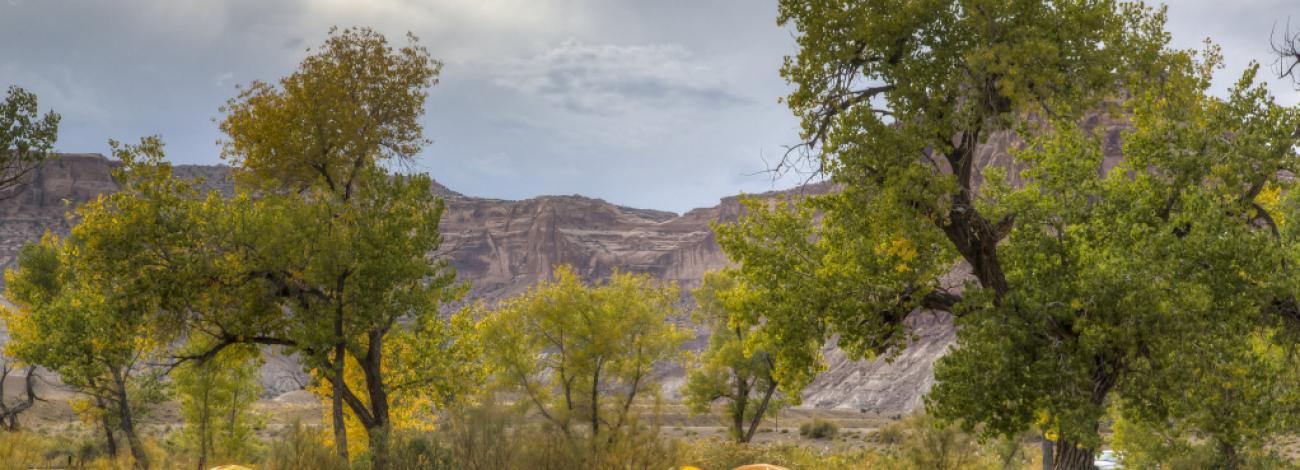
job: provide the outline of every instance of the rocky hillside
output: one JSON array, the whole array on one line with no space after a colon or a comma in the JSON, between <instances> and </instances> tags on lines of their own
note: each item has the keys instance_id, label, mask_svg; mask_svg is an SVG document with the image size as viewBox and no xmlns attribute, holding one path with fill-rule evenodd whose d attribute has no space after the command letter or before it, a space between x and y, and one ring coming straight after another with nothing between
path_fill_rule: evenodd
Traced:
<instances>
[{"instance_id":1,"label":"rocky hillside","mask_svg":"<svg viewBox=\"0 0 1300 470\"><path fill-rule=\"evenodd\" d=\"M588 280L598 280L617 269L649 273L662 279L677 282L684 288L695 287L707 271L727 265L710 229L710 223L736 220L741 208L737 197L724 198L718 205L681 214L623 207L581 196L547 196L515 201L468 197L439 186L436 191L447 199L448 209L444 223L444 252L462 279L473 284L473 296L491 301L516 293L546 276L557 263L571 264ZM836 350L828 349L829 370L807 390L805 405L823 408L865 409L882 413L901 413L921 405L920 398L932 382L931 366L954 339L950 320L944 315L915 315L913 321L920 340L891 363L849 361ZM65 215L69 208L119 188L110 173L115 163L94 154L66 154L45 164L16 197L0 202L0 263L8 269L22 244L38 239L46 230L65 233L70 225ZM279 392L302 386L302 377L292 362L275 357L266 370L267 386ZM177 175L203 178L209 189L231 191L229 169L221 166L179 166ZM680 380L681 370L667 380L671 386Z\"/></svg>"}]
</instances>

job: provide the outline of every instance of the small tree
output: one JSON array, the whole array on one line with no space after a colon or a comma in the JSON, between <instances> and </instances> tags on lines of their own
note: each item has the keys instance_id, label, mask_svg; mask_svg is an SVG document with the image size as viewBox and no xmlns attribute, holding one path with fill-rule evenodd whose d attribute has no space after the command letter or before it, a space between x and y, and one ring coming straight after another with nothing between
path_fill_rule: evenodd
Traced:
<instances>
[{"instance_id":1,"label":"small tree","mask_svg":"<svg viewBox=\"0 0 1300 470\"><path fill-rule=\"evenodd\" d=\"M682 394L692 413L707 413L716 401L726 400L726 413L733 438L742 443L751 441L764 417L776 414L785 402L777 396L778 382L773 375L773 358L762 350L749 350L746 343L754 328L740 316L732 313L758 307L748 295L749 287L743 284L734 271L723 270L708 273L703 280L703 284L692 293L697 303L693 315L697 323L709 326L711 333L707 348L700 356L699 363L688 372Z\"/></svg>"},{"instance_id":2,"label":"small tree","mask_svg":"<svg viewBox=\"0 0 1300 470\"><path fill-rule=\"evenodd\" d=\"M111 430L115 427L125 435L137 468L149 468L149 461L136 427L140 403L136 394L143 370L142 360L157 350L158 346L145 331L148 326L142 316L119 307L109 283L95 282L96 276L76 268L74 245L47 235L41 243L24 247L19 256L17 269L6 273L7 296L18 306L5 312L11 338L7 346L12 355L27 363L38 364L57 373L65 385L90 397L106 433L110 454L116 449Z\"/></svg>"},{"instance_id":3,"label":"small tree","mask_svg":"<svg viewBox=\"0 0 1300 470\"><path fill-rule=\"evenodd\" d=\"M186 423L181 437L197 455L197 468L201 470L209 468L209 458L235 461L250 456L254 440L253 431L258 419L250 408L258 399L262 389L258 374L262 363L257 349L249 344L225 349L214 358L201 362L189 362L176 369L172 375L181 406L181 413Z\"/></svg>"},{"instance_id":4,"label":"small tree","mask_svg":"<svg viewBox=\"0 0 1300 470\"><path fill-rule=\"evenodd\" d=\"M35 392L34 385L37 375L35 366L26 367L23 383L23 389L18 395L17 400L12 402L4 400L6 396L5 383L12 373L20 369L12 359L6 358L0 358L0 420L8 431L17 431L19 424L19 415L31 408L39 398Z\"/></svg>"},{"instance_id":5,"label":"small tree","mask_svg":"<svg viewBox=\"0 0 1300 470\"><path fill-rule=\"evenodd\" d=\"M517 297L504 301L480 323L484 355L497 386L516 394L570 442L585 441L594 458L617 443L621 436L632 431L637 401L659 390L653 370L675 359L687 335L670 321L678 314L676 287L660 285L648 275L616 273L605 283L588 288L568 266L555 269L552 280L543 282Z\"/></svg>"}]
</instances>

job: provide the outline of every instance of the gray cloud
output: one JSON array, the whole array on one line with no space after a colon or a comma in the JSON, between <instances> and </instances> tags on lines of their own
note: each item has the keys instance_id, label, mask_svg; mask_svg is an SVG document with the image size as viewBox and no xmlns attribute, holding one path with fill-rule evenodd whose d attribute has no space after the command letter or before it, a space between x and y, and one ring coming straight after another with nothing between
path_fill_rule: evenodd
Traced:
<instances>
[{"instance_id":1,"label":"gray cloud","mask_svg":"<svg viewBox=\"0 0 1300 470\"><path fill-rule=\"evenodd\" d=\"M738 95L706 64L696 60L681 45L644 45L622 46L608 44L592 45L569 40L534 57L504 61L491 66L499 71L499 77L494 81L497 85L542 98L574 112L602 115L624 115L656 107L675 106L699 106L722 107L753 103L751 99Z\"/></svg>"},{"instance_id":2,"label":"gray cloud","mask_svg":"<svg viewBox=\"0 0 1300 470\"><path fill-rule=\"evenodd\" d=\"M433 142L416 165L453 189L472 195L508 198L580 193L627 205L684 211L738 192L759 192L796 183L798 176L774 182L760 171L798 136L795 119L776 100L790 90L777 73L784 55L794 52L789 32L775 25L775 0L274 0L0 0L0 85L17 84L38 93L44 105L64 114L59 149L69 151L107 152L107 139L132 140L143 135L162 134L172 160L184 163L218 163L216 110L235 93L235 84L274 79L288 73L331 26L370 25L395 40L411 30L446 64L441 84L431 91L424 125ZM1197 47L1206 35L1223 45L1228 62L1218 83L1221 90L1252 60L1268 63L1268 30L1289 16L1300 24L1300 5L1293 0L1179 0L1170 6L1170 28L1179 47ZM1300 103L1300 94L1287 82L1271 81L1272 89L1287 103Z\"/></svg>"}]
</instances>

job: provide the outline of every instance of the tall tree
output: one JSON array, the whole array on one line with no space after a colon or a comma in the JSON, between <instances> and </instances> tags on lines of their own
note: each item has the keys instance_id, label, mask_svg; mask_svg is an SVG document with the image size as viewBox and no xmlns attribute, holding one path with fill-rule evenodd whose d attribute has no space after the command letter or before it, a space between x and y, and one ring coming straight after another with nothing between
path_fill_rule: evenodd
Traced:
<instances>
[{"instance_id":1,"label":"tall tree","mask_svg":"<svg viewBox=\"0 0 1300 470\"><path fill-rule=\"evenodd\" d=\"M435 83L440 66L412 35L405 46L394 49L381 34L367 28L333 29L324 46L304 60L296 71L274 85L256 81L225 106L221 129L227 134L223 155L234 165L244 187L276 195L267 199L292 207L290 221L299 233L289 252L254 252L250 271L280 296L284 307L293 312L286 327L263 340L293 347L330 383L335 444L341 456L347 454L345 406L365 428L376 468L385 468L391 419L384 361L388 333L407 328L433 328L438 305L462 291L452 287L454 275L444 261L428 259L442 241L437 231L443 205L431 195L429 178L390 175L381 164L410 162L426 142L419 122L428 88ZM354 358L364 377L364 392L353 391L346 378L348 358ZM445 338L450 330L442 326L420 333ZM454 341L439 343L450 348Z\"/></svg>"},{"instance_id":2,"label":"tall tree","mask_svg":"<svg viewBox=\"0 0 1300 470\"><path fill-rule=\"evenodd\" d=\"M741 443L750 442L764 417L777 413L785 402L777 393L779 384L773 375L774 360L770 354L761 350L750 350L747 341L753 333L754 326L744 318L746 310L761 308L750 290L732 270L721 270L707 273L701 286L691 292L697 304L692 314L696 322L710 328L709 342L697 365L689 370L682 391L684 400L693 413L707 413L718 400L726 400L726 416L734 439Z\"/></svg>"},{"instance_id":3,"label":"tall tree","mask_svg":"<svg viewBox=\"0 0 1300 470\"><path fill-rule=\"evenodd\" d=\"M52 111L40 116L37 96L17 86L9 86L4 102L0 102L0 198L6 198L16 194L18 189L24 184L26 175L50 156L56 140L60 116ZM0 421L4 421L10 431L17 429L19 415L32 407L38 399L34 391L34 382L37 377L37 367L29 366L25 369L24 390L20 392L21 400L11 405L0 401ZM22 367L9 357L0 356L0 391L3 387L3 379Z\"/></svg>"},{"instance_id":4,"label":"tall tree","mask_svg":"<svg viewBox=\"0 0 1300 470\"><path fill-rule=\"evenodd\" d=\"M1207 97L1208 78L1218 58L1167 49L1163 14L1139 5L1106 1L785 1L781 2L779 21L796 29L800 50L781 71L796 86L787 103L803 121L805 145L791 152L835 183L835 194L808 198L796 209L750 204L752 216L720 238L744 274L773 286L797 286L817 294L817 300L793 299L766 317L754 342L776 337L777 379L797 379L820 367L816 348L835 334L847 352L868 356L907 346L906 316L921 307L952 312L959 320L959 346L936 367L938 383L927 403L932 412L990 432L1011 433L1027 428L1040 413L1061 438L1054 468L1088 468L1099 440L1098 423L1110 398L1162 376L1142 374L1208 329L1245 338L1290 280L1277 269L1284 255L1255 200L1263 187L1291 184L1278 176L1295 161L1294 110L1280 108L1247 76L1228 100ZM1123 140L1125 162L1111 172L1101 165L1104 142L1084 120L1089 115L1133 123ZM1012 167L983 166L981 144L1014 132L1025 144L1012 149ZM954 266L971 277L964 289L949 289L942 279Z\"/></svg>"},{"instance_id":5,"label":"tall tree","mask_svg":"<svg viewBox=\"0 0 1300 470\"><path fill-rule=\"evenodd\" d=\"M148 206L131 202L161 189L167 173L136 164L161 159L161 144L151 137L136 145L123 146L113 141L114 153L125 165L114 173L122 187L122 192L103 196L76 209L73 216L79 221L64 240L48 234L37 244L26 245L20 253L16 269L6 272L6 296L17 306L4 313L12 337L7 350L23 362L40 365L57 373L65 384L90 397L103 424L110 451L115 450L112 428L119 430L126 439L137 468L149 468L150 461L136 426L142 406L159 399L155 371L148 368L146 361L156 359L172 336L153 321L165 300L159 290L141 290L138 279L144 272L106 264L98 254L118 247L115 236L127 227L162 226L157 219L168 217Z\"/></svg>"},{"instance_id":6,"label":"tall tree","mask_svg":"<svg viewBox=\"0 0 1300 470\"><path fill-rule=\"evenodd\" d=\"M678 292L674 286L663 286L647 275L615 273L606 283L590 287L584 285L570 267L559 266L551 279L531 288L528 292L502 302L483 319L479 326L486 360L497 386L514 393L571 443L584 443L594 460L633 428L635 417L633 405L658 390L654 368L673 360L687 335L670 321L677 311Z\"/></svg>"}]
</instances>

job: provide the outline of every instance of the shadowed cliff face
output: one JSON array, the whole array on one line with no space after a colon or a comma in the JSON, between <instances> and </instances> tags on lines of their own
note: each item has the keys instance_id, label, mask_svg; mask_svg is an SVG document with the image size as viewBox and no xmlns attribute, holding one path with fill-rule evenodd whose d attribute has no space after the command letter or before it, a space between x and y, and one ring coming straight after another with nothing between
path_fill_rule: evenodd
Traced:
<instances>
[{"instance_id":1,"label":"shadowed cliff face","mask_svg":"<svg viewBox=\"0 0 1300 470\"><path fill-rule=\"evenodd\" d=\"M471 296L491 302L523 291L529 286L547 277L556 264L569 264L588 281L598 281L616 270L648 273L686 289L696 287L706 272L729 264L714 238L710 223L736 221L741 209L738 197L725 198L716 206L692 210L684 214L620 207L601 200L577 196L548 196L516 201L467 197L436 184L434 191L448 202L443 223L444 243L442 253L457 271L459 279L472 284ZM923 312L909 319L918 339L893 361L852 361L835 348L826 348L828 368L805 392L805 406L867 410L882 413L903 413L921 406L921 398L933 382L932 364L952 343L955 335L948 315ZM0 201L0 266L10 268L21 245L38 239L47 230L65 234L70 226L65 214L72 207L118 189L110 173L116 163L94 154L64 154L41 167L24 189L11 199ZM274 355L264 370L264 382L272 394L297 389L307 382L292 360ZM230 193L233 187L228 166L177 166L174 171L179 177L203 177L205 189ZM1011 159L1003 149L1015 142L1007 136L994 136L980 156L981 168L990 165L1011 166ZM670 398L682 379L682 369L673 367L665 378ZM816 185L799 191L826 192L828 185ZM958 285L962 276L957 270L952 276ZM1113 166L1118 157L1107 159L1107 169ZM704 341L696 340L690 346L702 348Z\"/></svg>"}]
</instances>

